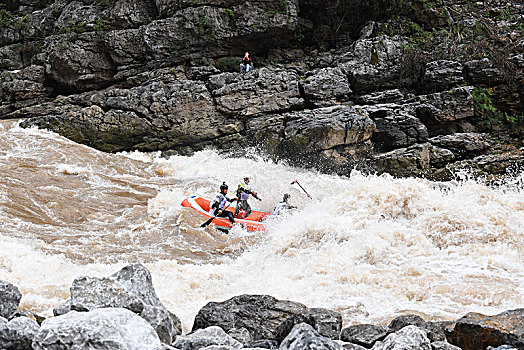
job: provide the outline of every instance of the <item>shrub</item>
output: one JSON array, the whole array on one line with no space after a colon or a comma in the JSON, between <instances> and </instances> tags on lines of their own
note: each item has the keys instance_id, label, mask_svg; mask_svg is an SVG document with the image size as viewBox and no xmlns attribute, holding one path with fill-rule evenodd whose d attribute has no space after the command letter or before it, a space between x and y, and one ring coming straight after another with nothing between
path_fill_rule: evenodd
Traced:
<instances>
[{"instance_id":1,"label":"shrub","mask_svg":"<svg viewBox=\"0 0 524 350\"><path fill-rule=\"evenodd\" d=\"M225 57L218 59L215 64L216 68L220 70L222 72L238 72L240 68L239 69L240 60L239 58L231 57Z\"/></svg>"}]
</instances>

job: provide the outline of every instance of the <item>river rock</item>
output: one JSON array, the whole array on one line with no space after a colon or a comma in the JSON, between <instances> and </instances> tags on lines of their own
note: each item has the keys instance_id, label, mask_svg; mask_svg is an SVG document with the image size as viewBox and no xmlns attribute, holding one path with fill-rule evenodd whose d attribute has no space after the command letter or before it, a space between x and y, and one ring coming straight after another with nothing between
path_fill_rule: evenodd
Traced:
<instances>
[{"instance_id":1,"label":"river rock","mask_svg":"<svg viewBox=\"0 0 524 350\"><path fill-rule=\"evenodd\" d=\"M295 325L289 334L282 342L278 350L289 350L312 349L341 350L342 349L341 345L331 339L322 336L312 327L306 323L302 323Z\"/></svg>"},{"instance_id":2,"label":"river rock","mask_svg":"<svg viewBox=\"0 0 524 350\"><path fill-rule=\"evenodd\" d=\"M225 332L223 329L217 326L211 326L204 329L199 329L192 333L186 336L178 336L176 340L173 344L173 347L185 350L196 350L204 348L208 349L208 347L215 346L226 349L239 349L243 347L242 343L236 340Z\"/></svg>"},{"instance_id":3,"label":"river rock","mask_svg":"<svg viewBox=\"0 0 524 350\"><path fill-rule=\"evenodd\" d=\"M460 350L462 349L445 341L437 341L431 343L431 349L434 350Z\"/></svg>"},{"instance_id":4,"label":"river rock","mask_svg":"<svg viewBox=\"0 0 524 350\"><path fill-rule=\"evenodd\" d=\"M72 311L66 314L45 320L33 341L32 346L34 350L85 349L92 348L95 343L98 350L162 350L161 343L155 331L145 320L129 310L121 308L102 308L87 312Z\"/></svg>"},{"instance_id":5,"label":"river rock","mask_svg":"<svg viewBox=\"0 0 524 350\"><path fill-rule=\"evenodd\" d=\"M106 278L88 277L80 277L75 279L70 289L71 293L71 300L66 303L71 305L69 309L77 311L89 311L101 308L125 308L143 317L155 330L162 341L167 344L171 344L177 333L181 333L180 322L177 317L168 311L157 296L154 290L150 273L142 264L134 264L125 267L118 272ZM67 311L67 308L61 307L60 312ZM53 313L60 315L59 310L55 309Z\"/></svg>"},{"instance_id":6,"label":"river rock","mask_svg":"<svg viewBox=\"0 0 524 350\"><path fill-rule=\"evenodd\" d=\"M8 282L0 280L0 317L9 318L17 309L21 299L22 295L17 287Z\"/></svg>"},{"instance_id":7,"label":"river rock","mask_svg":"<svg viewBox=\"0 0 524 350\"><path fill-rule=\"evenodd\" d=\"M484 349L488 346L497 347L503 345L510 345L520 349L524 347L524 309L508 310L495 316L488 316L477 313L469 313L460 319L456 321L454 329L451 336L451 342L464 350Z\"/></svg>"},{"instance_id":8,"label":"river rock","mask_svg":"<svg viewBox=\"0 0 524 350\"><path fill-rule=\"evenodd\" d=\"M254 339L278 340L287 329L302 317L323 335L332 336L338 338L341 326L341 318L340 314L324 309L308 309L305 305L290 301L281 301L266 295L240 295L220 303L210 302L198 312L193 325L193 331L211 326L219 326L227 332L232 329L242 327L248 330Z\"/></svg>"},{"instance_id":9,"label":"river rock","mask_svg":"<svg viewBox=\"0 0 524 350\"><path fill-rule=\"evenodd\" d=\"M307 103L315 107L322 107L334 105L341 101L347 100L348 97L351 92L347 77L340 68L323 68L312 71L306 74L305 80L301 82L304 91L306 103Z\"/></svg>"},{"instance_id":10,"label":"river rock","mask_svg":"<svg viewBox=\"0 0 524 350\"><path fill-rule=\"evenodd\" d=\"M358 325L353 325L342 329L341 336L341 341L349 342L354 344L361 345L367 348L371 348L377 341L382 341L390 332L391 334L391 329L387 327L368 324L360 324Z\"/></svg>"},{"instance_id":11,"label":"river rock","mask_svg":"<svg viewBox=\"0 0 524 350\"><path fill-rule=\"evenodd\" d=\"M13 350L24 350L31 349L31 344L39 329L39 327L36 322L26 317L17 317L12 319L8 322L5 320L0 319L0 349Z\"/></svg>"},{"instance_id":12,"label":"river rock","mask_svg":"<svg viewBox=\"0 0 524 350\"><path fill-rule=\"evenodd\" d=\"M431 350L431 344L427 336L425 331L413 325L409 325L404 327L398 331L389 335L381 342L377 342L372 348L372 350Z\"/></svg>"},{"instance_id":13,"label":"river rock","mask_svg":"<svg viewBox=\"0 0 524 350\"><path fill-rule=\"evenodd\" d=\"M426 322L420 316L413 314L408 314L404 315L401 315L395 318L389 323L388 328L393 332L395 332L409 325L411 325L415 326L419 328L423 328L426 326Z\"/></svg>"}]
</instances>

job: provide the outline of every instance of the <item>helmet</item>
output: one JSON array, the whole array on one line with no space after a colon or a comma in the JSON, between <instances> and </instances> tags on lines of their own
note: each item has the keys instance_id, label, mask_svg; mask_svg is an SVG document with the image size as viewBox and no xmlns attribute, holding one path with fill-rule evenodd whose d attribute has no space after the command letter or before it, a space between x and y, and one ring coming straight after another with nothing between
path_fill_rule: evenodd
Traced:
<instances>
[{"instance_id":1,"label":"helmet","mask_svg":"<svg viewBox=\"0 0 524 350\"><path fill-rule=\"evenodd\" d=\"M287 193L283 195L283 200L286 201L291 197L289 193L288 195Z\"/></svg>"},{"instance_id":2,"label":"helmet","mask_svg":"<svg viewBox=\"0 0 524 350\"><path fill-rule=\"evenodd\" d=\"M226 190L228 189L228 185L224 182L223 183L220 187L220 191Z\"/></svg>"},{"instance_id":3,"label":"helmet","mask_svg":"<svg viewBox=\"0 0 524 350\"><path fill-rule=\"evenodd\" d=\"M245 180L249 180L250 178L250 176L244 176L243 180L244 179Z\"/></svg>"}]
</instances>

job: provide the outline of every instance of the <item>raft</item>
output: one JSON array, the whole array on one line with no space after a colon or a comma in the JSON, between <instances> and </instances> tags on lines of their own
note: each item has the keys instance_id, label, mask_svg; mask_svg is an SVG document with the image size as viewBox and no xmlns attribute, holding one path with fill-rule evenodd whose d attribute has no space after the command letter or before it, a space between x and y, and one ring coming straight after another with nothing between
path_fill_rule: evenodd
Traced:
<instances>
[{"instance_id":1,"label":"raft","mask_svg":"<svg viewBox=\"0 0 524 350\"><path fill-rule=\"evenodd\" d=\"M259 231L264 231L266 228L263 221L271 214L269 213L252 209L252 212L248 217L242 218L235 217L235 225L240 224L242 228L250 232ZM204 217L204 221L215 216L210 214L210 205L211 201L198 195L192 195L182 201L181 205L184 207L191 208ZM227 230L231 229L233 225L228 218L220 217L216 217L211 223L221 230ZM231 211L234 215L235 211L235 203L232 203L226 210Z\"/></svg>"}]
</instances>

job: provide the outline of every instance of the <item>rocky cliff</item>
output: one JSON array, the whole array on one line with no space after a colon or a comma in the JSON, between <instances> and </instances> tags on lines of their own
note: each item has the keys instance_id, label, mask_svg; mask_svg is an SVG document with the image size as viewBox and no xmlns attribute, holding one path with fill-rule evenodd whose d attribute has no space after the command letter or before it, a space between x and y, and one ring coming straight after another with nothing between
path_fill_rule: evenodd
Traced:
<instances>
[{"instance_id":1,"label":"rocky cliff","mask_svg":"<svg viewBox=\"0 0 524 350\"><path fill-rule=\"evenodd\" d=\"M109 152L133 150L186 154L209 147L238 153L249 145L276 159L285 159L292 164L345 174L355 167L402 176L426 176L438 179L451 179L456 170L467 168L478 174L507 174L523 165L522 142L524 123L524 5L516 1L413 0L401 1L272 0L248 2L237 0L40 0L9 0L0 9L0 118L24 118L22 125L45 127L73 140ZM249 51L254 58L254 70L244 74L237 72L242 52Z\"/></svg>"}]
</instances>

